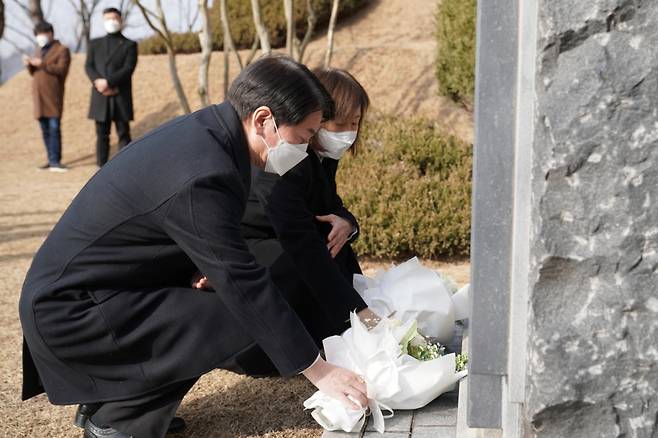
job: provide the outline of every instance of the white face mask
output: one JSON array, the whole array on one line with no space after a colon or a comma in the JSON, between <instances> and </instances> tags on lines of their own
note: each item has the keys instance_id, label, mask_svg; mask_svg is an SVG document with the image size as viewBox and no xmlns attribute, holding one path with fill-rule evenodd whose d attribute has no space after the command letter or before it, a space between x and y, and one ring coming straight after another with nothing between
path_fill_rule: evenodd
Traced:
<instances>
[{"instance_id":1,"label":"white face mask","mask_svg":"<svg viewBox=\"0 0 658 438\"><path fill-rule=\"evenodd\" d=\"M276 132L279 137L279 142L276 147L271 147L263 137L260 137L263 142L266 146L268 151L265 168L265 172L275 173L282 176L308 156L307 151L308 143L304 144L292 144L286 141L280 136L276 123L272 117Z\"/></svg>"},{"instance_id":2,"label":"white face mask","mask_svg":"<svg viewBox=\"0 0 658 438\"><path fill-rule=\"evenodd\" d=\"M118 20L113 19L109 19L104 21L104 27L106 31L108 34L112 34L116 33L120 30L121 26Z\"/></svg>"},{"instance_id":3,"label":"white face mask","mask_svg":"<svg viewBox=\"0 0 658 438\"><path fill-rule=\"evenodd\" d=\"M358 131L332 132L322 128L317 132L317 139L323 150L317 150L320 156L339 160L344 154L354 143L357 137Z\"/></svg>"},{"instance_id":4,"label":"white face mask","mask_svg":"<svg viewBox=\"0 0 658 438\"><path fill-rule=\"evenodd\" d=\"M42 48L46 46L50 41L49 37L47 35L43 34L37 34L35 38L37 45Z\"/></svg>"}]
</instances>

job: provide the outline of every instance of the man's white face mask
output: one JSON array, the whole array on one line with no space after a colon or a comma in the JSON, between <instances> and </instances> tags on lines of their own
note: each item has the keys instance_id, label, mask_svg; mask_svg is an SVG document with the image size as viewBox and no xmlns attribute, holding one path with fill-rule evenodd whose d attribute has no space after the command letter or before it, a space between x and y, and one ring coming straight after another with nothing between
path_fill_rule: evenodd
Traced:
<instances>
[{"instance_id":1,"label":"man's white face mask","mask_svg":"<svg viewBox=\"0 0 658 438\"><path fill-rule=\"evenodd\" d=\"M339 160L344 154L353 144L357 137L358 131L332 132L322 128L317 132L317 139L323 150L318 150L318 154L322 157L333 158L331 159Z\"/></svg>"},{"instance_id":2,"label":"man's white face mask","mask_svg":"<svg viewBox=\"0 0 658 438\"><path fill-rule=\"evenodd\" d=\"M272 118L275 130L279 138L279 141L276 147L271 147L263 137L260 137L266 146L268 151L265 168L265 172L275 173L282 176L304 159L308 155L306 151L309 143L296 144L292 144L284 140L281 136L274 118Z\"/></svg>"},{"instance_id":3,"label":"man's white face mask","mask_svg":"<svg viewBox=\"0 0 658 438\"><path fill-rule=\"evenodd\" d=\"M50 41L49 37L45 34L37 34L35 38L37 45L42 48L46 46Z\"/></svg>"},{"instance_id":4,"label":"man's white face mask","mask_svg":"<svg viewBox=\"0 0 658 438\"><path fill-rule=\"evenodd\" d=\"M113 34L119 32L121 28L121 25L119 21L115 19L109 19L104 21L104 27L107 33L109 34Z\"/></svg>"}]
</instances>

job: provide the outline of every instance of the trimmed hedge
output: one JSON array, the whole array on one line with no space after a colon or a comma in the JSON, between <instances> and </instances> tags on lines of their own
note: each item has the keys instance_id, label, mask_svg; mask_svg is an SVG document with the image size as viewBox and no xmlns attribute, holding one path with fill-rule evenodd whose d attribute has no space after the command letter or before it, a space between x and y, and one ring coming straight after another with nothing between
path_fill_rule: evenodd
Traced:
<instances>
[{"instance_id":1,"label":"trimmed hedge","mask_svg":"<svg viewBox=\"0 0 658 438\"><path fill-rule=\"evenodd\" d=\"M247 49L252 46L255 34L250 0L232 0L227 2L231 32L237 49ZM261 16L269 33L271 47L276 48L285 46L286 25L282 1L261 1ZM193 53L200 52L200 44L198 40L198 34L194 32L173 33L176 48L178 53ZM223 50L223 31L220 18L219 2L215 1L209 12L210 16L213 45L213 50ZM307 21L306 1L298 0L294 4L294 13L297 36L302 39L307 28ZM166 53L166 48L159 36L155 35L140 41L139 50L143 54L159 54ZM329 21L331 9L331 0L312 0L316 13L317 19L316 30ZM339 6L339 20L354 13L360 8L367 4L369 0L342 0Z\"/></svg>"},{"instance_id":2,"label":"trimmed hedge","mask_svg":"<svg viewBox=\"0 0 658 438\"><path fill-rule=\"evenodd\" d=\"M468 255L470 248L470 226L472 147L460 140L443 132L433 123L421 120L402 120L390 117L378 117L376 121L369 121L364 126L357 155L348 155L342 159L337 178L338 189L346 206L358 218L362 233L353 246L359 255L380 258L401 258L416 255L426 258Z\"/></svg>"},{"instance_id":3,"label":"trimmed hedge","mask_svg":"<svg viewBox=\"0 0 658 438\"><path fill-rule=\"evenodd\" d=\"M440 0L436 13L437 29L436 33L437 43L437 51L436 74L438 81L440 94L451 97L455 101L464 103L468 108L472 106L475 76L476 21L476 0Z\"/></svg>"}]
</instances>

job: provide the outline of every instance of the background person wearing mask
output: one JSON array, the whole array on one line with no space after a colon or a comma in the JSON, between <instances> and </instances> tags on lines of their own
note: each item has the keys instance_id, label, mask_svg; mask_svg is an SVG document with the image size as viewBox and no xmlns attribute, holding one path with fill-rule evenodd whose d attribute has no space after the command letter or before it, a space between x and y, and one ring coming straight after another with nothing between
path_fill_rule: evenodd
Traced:
<instances>
[{"instance_id":1,"label":"background person wearing mask","mask_svg":"<svg viewBox=\"0 0 658 438\"><path fill-rule=\"evenodd\" d=\"M70 62L70 50L54 38L54 31L52 25L46 22L42 22L35 27L34 34L38 46L34 57L23 56L23 61L32 77L32 89L35 117L39 121L47 153L48 162L39 168L56 172L64 172L68 169L61 164L61 119L63 111L65 80L69 70Z\"/></svg>"},{"instance_id":2,"label":"background person wearing mask","mask_svg":"<svg viewBox=\"0 0 658 438\"><path fill-rule=\"evenodd\" d=\"M103 11L104 26L107 33L105 37L94 39L90 42L85 66L86 72L93 84L91 95L91 103L88 117L96 121L96 129L97 141L96 147L97 163L99 167L104 165L107 161L109 156L109 138L112 121L114 121L119 142L120 149L131 141L129 122L133 119L132 84L131 78L137 63L137 43L121 35L122 20L120 11L115 8L108 8Z\"/></svg>"}]
</instances>

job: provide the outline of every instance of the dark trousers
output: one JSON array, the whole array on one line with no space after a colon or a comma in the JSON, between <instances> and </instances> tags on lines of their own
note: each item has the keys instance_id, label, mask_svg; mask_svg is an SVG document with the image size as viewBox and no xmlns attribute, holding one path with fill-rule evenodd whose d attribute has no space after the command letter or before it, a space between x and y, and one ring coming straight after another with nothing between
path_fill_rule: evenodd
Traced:
<instances>
[{"instance_id":1,"label":"dark trousers","mask_svg":"<svg viewBox=\"0 0 658 438\"><path fill-rule=\"evenodd\" d=\"M137 438L159 438L165 436L171 420L185 395L199 378L194 378L188 380L177 382L152 393L127 400L104 403L91 419L96 426L109 427Z\"/></svg>"},{"instance_id":2,"label":"dark trousers","mask_svg":"<svg viewBox=\"0 0 658 438\"><path fill-rule=\"evenodd\" d=\"M49 165L59 165L61 158L61 139L60 118L50 117L40 117L39 121L46 150Z\"/></svg>"},{"instance_id":3,"label":"dark trousers","mask_svg":"<svg viewBox=\"0 0 658 438\"><path fill-rule=\"evenodd\" d=\"M109 139L112 121L111 119L106 121L96 121L96 132L97 138L96 149L97 163L99 167L104 165L108 161L109 155ZM120 149L131 141L129 121L125 121L115 120L114 123L119 140L118 145Z\"/></svg>"}]
</instances>

